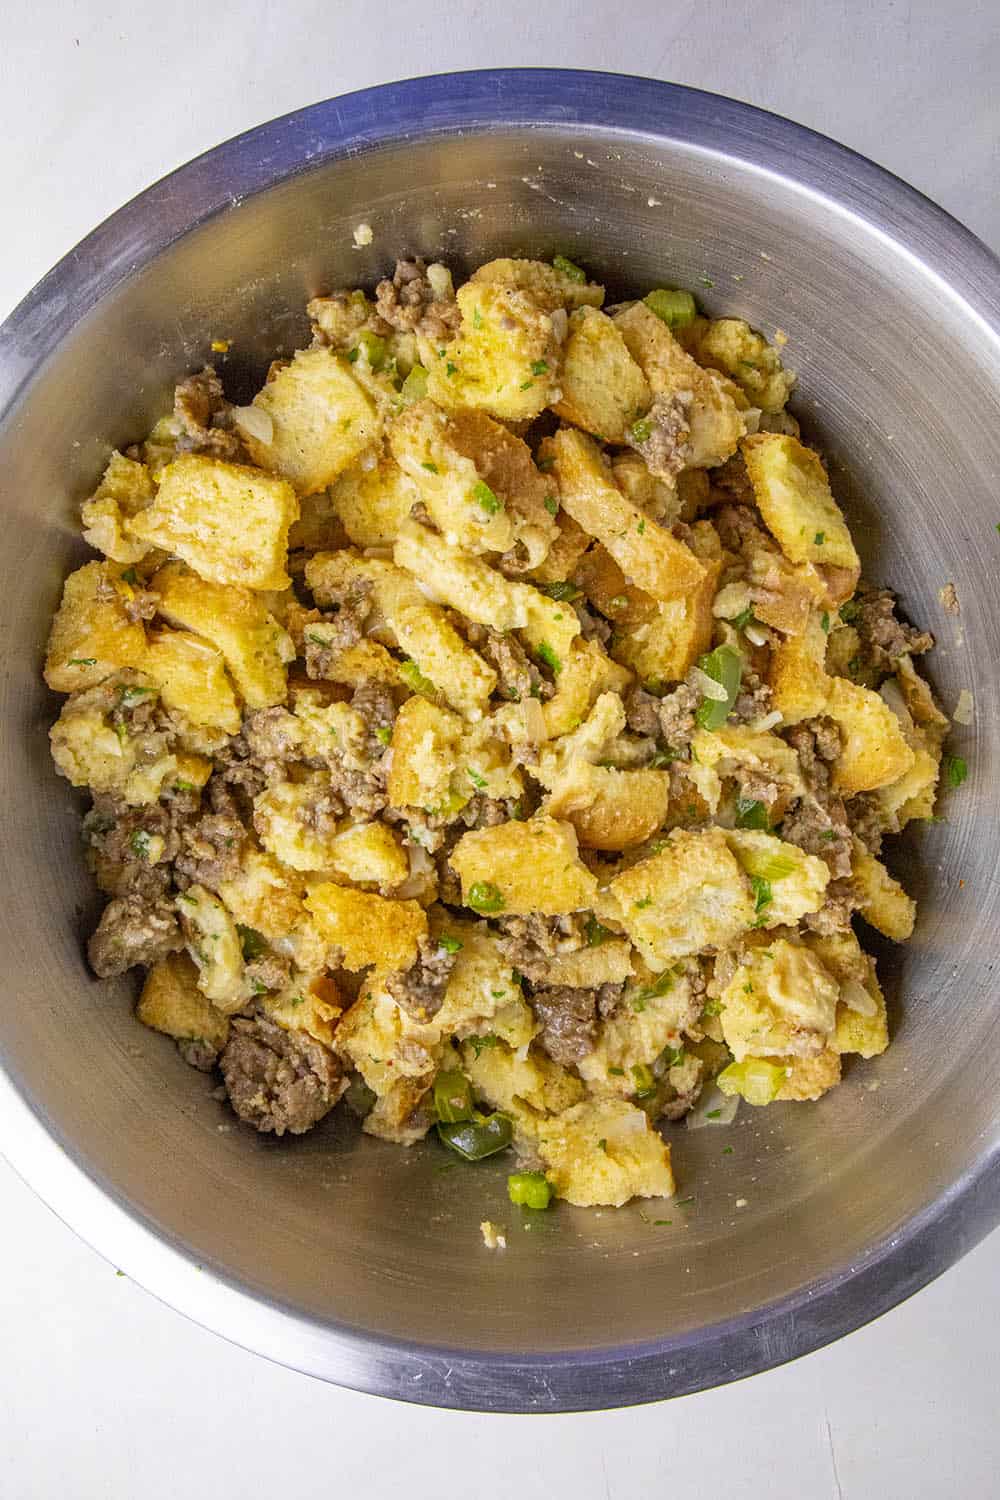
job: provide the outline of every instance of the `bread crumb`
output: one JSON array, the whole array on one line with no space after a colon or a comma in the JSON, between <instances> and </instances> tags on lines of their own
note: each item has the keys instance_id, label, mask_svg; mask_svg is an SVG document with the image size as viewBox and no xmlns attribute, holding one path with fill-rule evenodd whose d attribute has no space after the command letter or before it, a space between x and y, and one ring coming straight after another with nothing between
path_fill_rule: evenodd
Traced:
<instances>
[{"instance_id":1,"label":"bread crumb","mask_svg":"<svg viewBox=\"0 0 1000 1500\"><path fill-rule=\"evenodd\" d=\"M480 1229L486 1249L505 1249L507 1244L504 1227L496 1225L491 1221L487 1220L480 1223Z\"/></svg>"},{"instance_id":2,"label":"bread crumb","mask_svg":"<svg viewBox=\"0 0 1000 1500\"><path fill-rule=\"evenodd\" d=\"M373 241L374 236L371 225L366 222L362 222L357 225L353 232L353 236L355 247L360 248L370 245Z\"/></svg>"},{"instance_id":3,"label":"bread crumb","mask_svg":"<svg viewBox=\"0 0 1000 1500\"><path fill-rule=\"evenodd\" d=\"M747 1206L748 1200L744 1198L738 1198L735 1205L738 1208L742 1208Z\"/></svg>"},{"instance_id":4,"label":"bread crumb","mask_svg":"<svg viewBox=\"0 0 1000 1500\"><path fill-rule=\"evenodd\" d=\"M947 582L939 591L938 596L944 610L948 613L956 616L960 614L960 605L953 582Z\"/></svg>"},{"instance_id":5,"label":"bread crumb","mask_svg":"<svg viewBox=\"0 0 1000 1500\"><path fill-rule=\"evenodd\" d=\"M789 340L789 336L782 329L778 328L775 332L774 339L774 343L780 348L785 346Z\"/></svg>"}]
</instances>

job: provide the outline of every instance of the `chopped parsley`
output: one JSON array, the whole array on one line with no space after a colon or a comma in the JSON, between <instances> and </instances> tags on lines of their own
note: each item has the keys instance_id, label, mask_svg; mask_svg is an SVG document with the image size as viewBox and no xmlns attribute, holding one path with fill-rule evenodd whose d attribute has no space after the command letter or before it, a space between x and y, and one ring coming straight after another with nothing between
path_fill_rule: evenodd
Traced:
<instances>
[{"instance_id":1,"label":"chopped parsley","mask_svg":"<svg viewBox=\"0 0 1000 1500\"><path fill-rule=\"evenodd\" d=\"M489 515L494 515L503 508L503 503L487 483L479 479L473 487L472 492L472 498L481 509Z\"/></svg>"},{"instance_id":2,"label":"chopped parsley","mask_svg":"<svg viewBox=\"0 0 1000 1500\"><path fill-rule=\"evenodd\" d=\"M633 441L638 444L644 443L648 441L652 434L652 423L645 417L634 422L631 426L630 431L630 435Z\"/></svg>"},{"instance_id":3,"label":"chopped parsley","mask_svg":"<svg viewBox=\"0 0 1000 1500\"><path fill-rule=\"evenodd\" d=\"M386 746L391 742L392 736L392 730L387 726L382 726L376 729L376 736L380 743Z\"/></svg>"},{"instance_id":4,"label":"chopped parsley","mask_svg":"<svg viewBox=\"0 0 1000 1500\"><path fill-rule=\"evenodd\" d=\"M550 583L545 583L540 585L541 590L551 598L561 602L570 602L580 597L582 593L581 589L569 581L555 581Z\"/></svg>"},{"instance_id":5,"label":"chopped parsley","mask_svg":"<svg viewBox=\"0 0 1000 1500\"><path fill-rule=\"evenodd\" d=\"M646 528L646 522L644 518L638 522L637 529L639 535L644 535Z\"/></svg>"},{"instance_id":6,"label":"chopped parsley","mask_svg":"<svg viewBox=\"0 0 1000 1500\"><path fill-rule=\"evenodd\" d=\"M593 947L599 946L611 937L611 931L600 922L592 913L586 921L584 930L588 946Z\"/></svg>"},{"instance_id":7,"label":"chopped parsley","mask_svg":"<svg viewBox=\"0 0 1000 1500\"><path fill-rule=\"evenodd\" d=\"M556 676L563 670L561 660L548 642L541 642L536 649L536 655Z\"/></svg>"},{"instance_id":8,"label":"chopped parsley","mask_svg":"<svg viewBox=\"0 0 1000 1500\"><path fill-rule=\"evenodd\" d=\"M267 941L261 933L251 927L236 923L236 929L240 940L242 955L245 962L251 962L259 958L267 949Z\"/></svg>"},{"instance_id":9,"label":"chopped parsley","mask_svg":"<svg viewBox=\"0 0 1000 1500\"><path fill-rule=\"evenodd\" d=\"M749 878L755 901L755 912L757 919L754 925L762 925L764 919L762 915L765 909L773 901L771 883L761 876L751 874Z\"/></svg>"},{"instance_id":10,"label":"chopped parsley","mask_svg":"<svg viewBox=\"0 0 1000 1500\"><path fill-rule=\"evenodd\" d=\"M548 372L549 367L545 360L538 360L532 363L531 369L533 376L541 376Z\"/></svg>"},{"instance_id":11,"label":"chopped parsley","mask_svg":"<svg viewBox=\"0 0 1000 1500\"><path fill-rule=\"evenodd\" d=\"M965 759L959 756L947 755L942 762L942 772L947 785L951 788L958 788L968 777L968 766Z\"/></svg>"},{"instance_id":12,"label":"chopped parsley","mask_svg":"<svg viewBox=\"0 0 1000 1500\"><path fill-rule=\"evenodd\" d=\"M600 1138L597 1143L598 1148L606 1153L607 1153L607 1138Z\"/></svg>"},{"instance_id":13,"label":"chopped parsley","mask_svg":"<svg viewBox=\"0 0 1000 1500\"><path fill-rule=\"evenodd\" d=\"M458 366L453 361L449 360L446 363L446 374L449 378L453 378L458 371Z\"/></svg>"},{"instance_id":14,"label":"chopped parsley","mask_svg":"<svg viewBox=\"0 0 1000 1500\"><path fill-rule=\"evenodd\" d=\"M819 531L815 533L814 540L814 544L821 547L825 542L825 531Z\"/></svg>"},{"instance_id":15,"label":"chopped parsley","mask_svg":"<svg viewBox=\"0 0 1000 1500\"><path fill-rule=\"evenodd\" d=\"M68 661L67 665L82 666L91 666L96 664L97 660L96 658L73 658Z\"/></svg>"},{"instance_id":16,"label":"chopped parsley","mask_svg":"<svg viewBox=\"0 0 1000 1500\"><path fill-rule=\"evenodd\" d=\"M828 612L824 612L821 616L821 627L824 633L829 633L830 627L830 620Z\"/></svg>"},{"instance_id":17,"label":"chopped parsley","mask_svg":"<svg viewBox=\"0 0 1000 1500\"><path fill-rule=\"evenodd\" d=\"M449 954L455 954L462 949L463 945L461 940L448 934L442 934L438 940L438 946Z\"/></svg>"},{"instance_id":18,"label":"chopped parsley","mask_svg":"<svg viewBox=\"0 0 1000 1500\"><path fill-rule=\"evenodd\" d=\"M470 766L466 768L467 775L474 786L479 790L484 789L487 785L487 780L474 768Z\"/></svg>"},{"instance_id":19,"label":"chopped parsley","mask_svg":"<svg viewBox=\"0 0 1000 1500\"><path fill-rule=\"evenodd\" d=\"M519 385L519 389L522 391L532 388L534 384L534 380L529 378Z\"/></svg>"},{"instance_id":20,"label":"chopped parsley","mask_svg":"<svg viewBox=\"0 0 1000 1500\"><path fill-rule=\"evenodd\" d=\"M480 309L476 307L473 313L472 325L474 329L482 328L483 320Z\"/></svg>"},{"instance_id":21,"label":"chopped parsley","mask_svg":"<svg viewBox=\"0 0 1000 1500\"><path fill-rule=\"evenodd\" d=\"M560 254L553 257L552 263L553 268L572 281L582 283L586 281L586 274L583 269L564 256Z\"/></svg>"},{"instance_id":22,"label":"chopped parsley","mask_svg":"<svg viewBox=\"0 0 1000 1500\"><path fill-rule=\"evenodd\" d=\"M500 1038L495 1034L485 1034L481 1035L468 1037L467 1041L473 1047L477 1060L483 1050L494 1048L500 1044Z\"/></svg>"},{"instance_id":23,"label":"chopped parsley","mask_svg":"<svg viewBox=\"0 0 1000 1500\"><path fill-rule=\"evenodd\" d=\"M652 897L647 896L638 900L634 904L636 909L647 909L652 903Z\"/></svg>"},{"instance_id":24,"label":"chopped parsley","mask_svg":"<svg viewBox=\"0 0 1000 1500\"><path fill-rule=\"evenodd\" d=\"M474 882L469 890L466 904L475 910L485 914L495 913L504 909L505 901L503 894L497 886L490 882Z\"/></svg>"},{"instance_id":25,"label":"chopped parsley","mask_svg":"<svg viewBox=\"0 0 1000 1500\"><path fill-rule=\"evenodd\" d=\"M119 688L118 693L118 705L124 708L135 707L145 698L155 693L155 689L132 685L126 685Z\"/></svg>"},{"instance_id":26,"label":"chopped parsley","mask_svg":"<svg viewBox=\"0 0 1000 1500\"><path fill-rule=\"evenodd\" d=\"M609 1066L607 1070L609 1076L624 1076L625 1072L624 1068L617 1066Z\"/></svg>"},{"instance_id":27,"label":"chopped parsley","mask_svg":"<svg viewBox=\"0 0 1000 1500\"><path fill-rule=\"evenodd\" d=\"M841 620L845 623L851 623L859 617L861 608L857 600L852 599L845 602L840 608L839 612Z\"/></svg>"},{"instance_id":28,"label":"chopped parsley","mask_svg":"<svg viewBox=\"0 0 1000 1500\"><path fill-rule=\"evenodd\" d=\"M738 796L736 807L736 823L739 828L769 832L771 826L768 818L767 809L763 802L753 799L748 799Z\"/></svg>"},{"instance_id":29,"label":"chopped parsley","mask_svg":"<svg viewBox=\"0 0 1000 1500\"><path fill-rule=\"evenodd\" d=\"M421 467L425 470L433 474L438 474L439 472L438 466L434 463L430 461L423 461Z\"/></svg>"}]
</instances>

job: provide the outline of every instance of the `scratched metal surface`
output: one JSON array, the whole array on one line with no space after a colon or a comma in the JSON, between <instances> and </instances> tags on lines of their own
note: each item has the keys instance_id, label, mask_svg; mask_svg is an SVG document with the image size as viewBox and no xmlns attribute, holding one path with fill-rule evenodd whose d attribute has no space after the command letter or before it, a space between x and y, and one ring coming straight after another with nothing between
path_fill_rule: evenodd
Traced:
<instances>
[{"instance_id":1,"label":"scratched metal surface","mask_svg":"<svg viewBox=\"0 0 1000 1500\"><path fill-rule=\"evenodd\" d=\"M64 1219L150 1290L238 1343L340 1383L414 1400L491 1410L552 1410L624 1404L719 1384L818 1346L898 1301L961 1253L1000 1218L997 1159L1000 1054L993 977L1000 900L994 871L998 632L995 500L1000 454L1000 277L990 254L916 194L838 147L747 107L663 85L591 75L505 73L393 86L302 111L201 158L121 212L61 264L0 331L0 500L8 525L0 619L6 645L0 739L7 798L2 927L9 1004L0 1019L0 1118L10 1159ZM530 1232L516 1224L503 1258L478 1251L478 1220L505 1217L504 1167L486 1163L469 1178L445 1171L433 1145L405 1152L368 1139L338 1119L298 1143L265 1142L230 1127L207 1082L129 1018L129 988L95 985L79 958L94 900L78 859L74 800L49 767L45 731L53 711L35 672L60 577L76 556L72 505L92 484L108 447L137 437L161 409L174 378L203 360L211 336L234 338L228 381L237 393L304 334L302 302L319 289L374 280L398 251L444 255L465 265L499 254L559 251L581 260L616 293L664 280L704 287L705 305L785 330L801 382L795 409L825 452L873 573L900 588L908 611L939 635L932 672L947 704L971 687L978 713L958 746L975 770L970 794L896 856L924 911L914 944L881 960L895 1015L895 1045L816 1108L745 1111L729 1133L672 1133L682 1198L654 1233L636 1208L597 1215L565 1208ZM941 612L936 591L952 580L963 605L958 620ZM351 228L363 217L376 231L369 250L351 249Z\"/></svg>"}]
</instances>

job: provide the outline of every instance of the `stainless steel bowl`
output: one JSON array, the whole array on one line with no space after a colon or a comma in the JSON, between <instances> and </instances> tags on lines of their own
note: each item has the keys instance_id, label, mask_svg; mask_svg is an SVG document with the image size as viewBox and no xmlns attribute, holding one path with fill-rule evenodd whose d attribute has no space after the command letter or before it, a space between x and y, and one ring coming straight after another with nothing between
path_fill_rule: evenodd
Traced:
<instances>
[{"instance_id":1,"label":"stainless steel bowl","mask_svg":"<svg viewBox=\"0 0 1000 1500\"><path fill-rule=\"evenodd\" d=\"M153 187L109 220L55 268L0 329L0 490L5 527L0 604L5 651L0 736L6 802L1 917L6 984L0 1016L0 1139L13 1164L62 1218L145 1287L208 1327L275 1360L358 1389L437 1405L515 1411L616 1406L691 1391L761 1370L821 1345L881 1313L936 1275L1000 1219L1000 1046L994 976L1000 908L996 866L1000 631L1000 265L969 233L901 182L831 142L743 104L645 80L557 71L500 71L419 79L317 105L225 144ZM706 305L788 333L787 358L801 374L795 410L825 451L873 576L896 584L910 613L939 637L930 669L946 705L972 690L976 723L954 736L972 775L896 858L922 909L915 941L880 960L892 1006L894 1045L882 1059L850 1068L845 1085L819 1105L747 1109L729 1131L673 1132L682 1203L599 1213L565 1208L527 1223L505 1202L502 1164L450 1171L434 1143L407 1152L369 1139L340 1119L299 1142L264 1141L239 1128L170 1045L131 1020L131 986L95 983L80 954L96 904L78 852L76 802L50 767L45 733L56 706L39 683L39 658L63 573L80 558L74 504L93 484L109 446L135 440L164 408L172 381L205 359L212 336L232 338L226 378L239 390L306 335L302 304L316 290L375 280L401 251L470 265L496 255L560 252L583 262L617 294L663 282L695 287ZM487 1253L477 1227L486 1217L508 1225L507 1251ZM943 612L937 590L954 582L961 616ZM356 250L351 231L369 221L374 242Z\"/></svg>"}]
</instances>

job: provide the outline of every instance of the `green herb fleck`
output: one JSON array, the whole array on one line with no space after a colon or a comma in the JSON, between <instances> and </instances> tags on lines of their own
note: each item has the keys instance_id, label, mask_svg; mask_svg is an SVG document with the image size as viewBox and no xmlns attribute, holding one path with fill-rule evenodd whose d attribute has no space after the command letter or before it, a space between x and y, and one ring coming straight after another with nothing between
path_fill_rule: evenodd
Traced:
<instances>
[{"instance_id":1,"label":"green herb fleck","mask_svg":"<svg viewBox=\"0 0 1000 1500\"><path fill-rule=\"evenodd\" d=\"M598 1148L606 1153L607 1153L607 1138L600 1138L597 1143Z\"/></svg>"},{"instance_id":2,"label":"green herb fleck","mask_svg":"<svg viewBox=\"0 0 1000 1500\"><path fill-rule=\"evenodd\" d=\"M734 1148L731 1146L727 1146L722 1149L722 1154L733 1154Z\"/></svg>"},{"instance_id":3,"label":"green herb fleck","mask_svg":"<svg viewBox=\"0 0 1000 1500\"><path fill-rule=\"evenodd\" d=\"M824 612L821 616L821 621L820 621L823 632L828 634L830 629L830 618L828 613Z\"/></svg>"},{"instance_id":4,"label":"green herb fleck","mask_svg":"<svg viewBox=\"0 0 1000 1500\"><path fill-rule=\"evenodd\" d=\"M548 372L549 367L545 360L538 360L532 363L531 370L533 375L540 376Z\"/></svg>"},{"instance_id":5,"label":"green herb fleck","mask_svg":"<svg viewBox=\"0 0 1000 1500\"><path fill-rule=\"evenodd\" d=\"M947 785L951 788L958 788L968 777L968 766L966 760L960 756L946 755L942 762L942 772Z\"/></svg>"},{"instance_id":6,"label":"green herb fleck","mask_svg":"<svg viewBox=\"0 0 1000 1500\"><path fill-rule=\"evenodd\" d=\"M736 823L739 828L756 830L768 832L771 826L768 818L767 809L763 802L753 799L747 799L741 796L737 798L736 811Z\"/></svg>"},{"instance_id":7,"label":"green herb fleck","mask_svg":"<svg viewBox=\"0 0 1000 1500\"><path fill-rule=\"evenodd\" d=\"M376 737L380 743L386 746L391 742L392 736L392 730L387 726L381 726L376 729Z\"/></svg>"},{"instance_id":8,"label":"green herb fleck","mask_svg":"<svg viewBox=\"0 0 1000 1500\"><path fill-rule=\"evenodd\" d=\"M147 830L139 828L133 832L129 841L133 853L139 858L148 861L150 850L150 835Z\"/></svg>"},{"instance_id":9,"label":"green herb fleck","mask_svg":"<svg viewBox=\"0 0 1000 1500\"><path fill-rule=\"evenodd\" d=\"M570 602L580 597L583 592L580 588L568 581L556 581L549 583L540 584L541 590L551 598L557 601L565 601Z\"/></svg>"},{"instance_id":10,"label":"green herb fleck","mask_svg":"<svg viewBox=\"0 0 1000 1500\"><path fill-rule=\"evenodd\" d=\"M461 940L448 934L442 934L438 940L438 946L448 953L453 955L462 949L463 945Z\"/></svg>"},{"instance_id":11,"label":"green herb fleck","mask_svg":"<svg viewBox=\"0 0 1000 1500\"><path fill-rule=\"evenodd\" d=\"M466 904L473 909L485 914L498 912L504 909L505 901L503 894L495 884L488 882L474 882L469 890Z\"/></svg>"},{"instance_id":12,"label":"green herb fleck","mask_svg":"<svg viewBox=\"0 0 1000 1500\"><path fill-rule=\"evenodd\" d=\"M648 896L634 902L635 909L647 909L652 903L652 898Z\"/></svg>"},{"instance_id":13,"label":"green herb fleck","mask_svg":"<svg viewBox=\"0 0 1000 1500\"><path fill-rule=\"evenodd\" d=\"M501 1039L495 1034L472 1035L466 1039L473 1048L476 1056L477 1060L482 1050L494 1048L500 1044Z\"/></svg>"},{"instance_id":14,"label":"green herb fleck","mask_svg":"<svg viewBox=\"0 0 1000 1500\"><path fill-rule=\"evenodd\" d=\"M473 313L472 325L474 329L480 329L483 324L483 320L480 309L476 307Z\"/></svg>"},{"instance_id":15,"label":"green herb fleck","mask_svg":"<svg viewBox=\"0 0 1000 1500\"><path fill-rule=\"evenodd\" d=\"M487 785L487 780L474 767L467 767L466 770L468 776L473 785L479 790L484 789Z\"/></svg>"},{"instance_id":16,"label":"green herb fleck","mask_svg":"<svg viewBox=\"0 0 1000 1500\"><path fill-rule=\"evenodd\" d=\"M609 1066L607 1070L609 1076L624 1076L625 1072L624 1068L617 1066Z\"/></svg>"},{"instance_id":17,"label":"green herb fleck","mask_svg":"<svg viewBox=\"0 0 1000 1500\"><path fill-rule=\"evenodd\" d=\"M438 474L439 472L438 466L434 463L430 461L423 461L421 467L432 474Z\"/></svg>"},{"instance_id":18,"label":"green herb fleck","mask_svg":"<svg viewBox=\"0 0 1000 1500\"><path fill-rule=\"evenodd\" d=\"M544 505L549 514L554 517L558 514L559 508L559 502L553 494L547 494L544 499Z\"/></svg>"},{"instance_id":19,"label":"green herb fleck","mask_svg":"<svg viewBox=\"0 0 1000 1500\"><path fill-rule=\"evenodd\" d=\"M755 901L755 911L757 918L755 925L762 925L764 919L761 914L772 901L772 889L769 881L760 876L750 874L749 878Z\"/></svg>"},{"instance_id":20,"label":"green herb fleck","mask_svg":"<svg viewBox=\"0 0 1000 1500\"><path fill-rule=\"evenodd\" d=\"M645 519L641 519L638 523L637 527L637 531L639 535L644 535L646 528L646 523Z\"/></svg>"},{"instance_id":21,"label":"green herb fleck","mask_svg":"<svg viewBox=\"0 0 1000 1500\"><path fill-rule=\"evenodd\" d=\"M96 658L73 658L68 661L67 665L84 666L91 666L96 664L97 660Z\"/></svg>"},{"instance_id":22,"label":"green herb fleck","mask_svg":"<svg viewBox=\"0 0 1000 1500\"><path fill-rule=\"evenodd\" d=\"M473 487L472 492L472 497L476 504L489 515L494 515L503 508L503 503L487 483L479 479Z\"/></svg>"},{"instance_id":23,"label":"green herb fleck","mask_svg":"<svg viewBox=\"0 0 1000 1500\"><path fill-rule=\"evenodd\" d=\"M569 279L578 283L586 282L586 274L583 269L564 256L560 254L553 257L552 264L554 269L560 272Z\"/></svg>"},{"instance_id":24,"label":"green herb fleck","mask_svg":"<svg viewBox=\"0 0 1000 1500\"><path fill-rule=\"evenodd\" d=\"M546 642L541 642L536 648L536 655L556 676L563 670L561 661L551 646Z\"/></svg>"},{"instance_id":25,"label":"green herb fleck","mask_svg":"<svg viewBox=\"0 0 1000 1500\"><path fill-rule=\"evenodd\" d=\"M433 682L421 672L416 662L411 659L406 659L400 665L400 672L412 692L435 698L437 691Z\"/></svg>"},{"instance_id":26,"label":"green herb fleck","mask_svg":"<svg viewBox=\"0 0 1000 1500\"><path fill-rule=\"evenodd\" d=\"M522 392L533 387L534 383L533 379L530 378L519 384L519 388Z\"/></svg>"},{"instance_id":27,"label":"green herb fleck","mask_svg":"<svg viewBox=\"0 0 1000 1500\"><path fill-rule=\"evenodd\" d=\"M825 542L825 531L819 531L815 533L814 540L814 544L821 547Z\"/></svg>"},{"instance_id":28,"label":"green herb fleck","mask_svg":"<svg viewBox=\"0 0 1000 1500\"><path fill-rule=\"evenodd\" d=\"M452 379L458 370L458 366L453 361L449 360L446 363L446 376Z\"/></svg>"},{"instance_id":29,"label":"green herb fleck","mask_svg":"<svg viewBox=\"0 0 1000 1500\"><path fill-rule=\"evenodd\" d=\"M839 612L841 620L845 623L851 623L859 617L861 607L857 600L852 599L845 602L840 608Z\"/></svg>"},{"instance_id":30,"label":"green herb fleck","mask_svg":"<svg viewBox=\"0 0 1000 1500\"><path fill-rule=\"evenodd\" d=\"M240 940L242 955L246 962L251 962L259 958L267 950L268 944L263 935L257 929L237 923L236 928Z\"/></svg>"},{"instance_id":31,"label":"green herb fleck","mask_svg":"<svg viewBox=\"0 0 1000 1500\"><path fill-rule=\"evenodd\" d=\"M586 921L584 930L588 946L593 947L599 946L611 937L611 931L600 922L592 913Z\"/></svg>"},{"instance_id":32,"label":"green herb fleck","mask_svg":"<svg viewBox=\"0 0 1000 1500\"><path fill-rule=\"evenodd\" d=\"M630 435L635 443L639 444L647 442L650 438L652 434L652 423L645 417L634 422L631 426L630 431Z\"/></svg>"}]
</instances>

